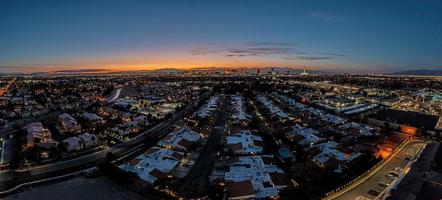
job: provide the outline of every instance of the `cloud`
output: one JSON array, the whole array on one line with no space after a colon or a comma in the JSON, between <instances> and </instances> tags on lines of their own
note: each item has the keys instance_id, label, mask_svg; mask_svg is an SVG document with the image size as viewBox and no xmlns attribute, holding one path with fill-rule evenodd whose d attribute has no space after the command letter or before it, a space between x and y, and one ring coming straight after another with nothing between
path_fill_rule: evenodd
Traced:
<instances>
[{"instance_id":1,"label":"cloud","mask_svg":"<svg viewBox=\"0 0 442 200\"><path fill-rule=\"evenodd\" d=\"M25 65L0 65L0 72L14 72L33 71L41 71L43 68L46 72L49 69L53 70L57 69L61 69L60 65L50 64L27 64Z\"/></svg>"},{"instance_id":2,"label":"cloud","mask_svg":"<svg viewBox=\"0 0 442 200\"><path fill-rule=\"evenodd\" d=\"M89 73L104 72L108 72L112 70L106 69L67 69L65 70L57 70L52 72L57 73Z\"/></svg>"},{"instance_id":3,"label":"cloud","mask_svg":"<svg viewBox=\"0 0 442 200\"><path fill-rule=\"evenodd\" d=\"M327 55L335 57L343 57L348 55L338 53L324 52L317 52L317 53L325 55Z\"/></svg>"},{"instance_id":4,"label":"cloud","mask_svg":"<svg viewBox=\"0 0 442 200\"><path fill-rule=\"evenodd\" d=\"M209 54L220 53L224 50L222 49L217 49L201 48L196 48L198 49L194 49L189 52L193 55L204 55Z\"/></svg>"},{"instance_id":5,"label":"cloud","mask_svg":"<svg viewBox=\"0 0 442 200\"><path fill-rule=\"evenodd\" d=\"M333 22L337 22L341 23L346 21L345 19L337 16L333 14L324 12L312 12L308 15L311 17L323 20L324 21Z\"/></svg>"},{"instance_id":6,"label":"cloud","mask_svg":"<svg viewBox=\"0 0 442 200\"><path fill-rule=\"evenodd\" d=\"M25 65L0 65L0 73L19 73L23 72L27 73L34 72L41 72L62 73L90 73L105 72L110 71L109 69L101 68L100 67L102 66L87 68L85 68L81 66L77 66L58 64L27 64Z\"/></svg>"},{"instance_id":7,"label":"cloud","mask_svg":"<svg viewBox=\"0 0 442 200\"><path fill-rule=\"evenodd\" d=\"M295 57L288 57L284 59L293 60L313 60L311 61L316 60L327 60L335 58L331 56L299 56Z\"/></svg>"},{"instance_id":8,"label":"cloud","mask_svg":"<svg viewBox=\"0 0 442 200\"><path fill-rule=\"evenodd\" d=\"M295 44L294 43L280 42L248 42L243 44L246 44L244 45L253 46L266 46L270 45L277 46L295 46Z\"/></svg>"},{"instance_id":9,"label":"cloud","mask_svg":"<svg viewBox=\"0 0 442 200\"><path fill-rule=\"evenodd\" d=\"M225 47L197 48L190 51L191 54L196 56L201 55L208 55L212 54L221 55L227 57L274 57L283 59L296 60L319 60L332 59L336 57L347 56L339 53L327 52L311 52L304 50L298 48L294 43L276 42L247 42L235 46Z\"/></svg>"}]
</instances>

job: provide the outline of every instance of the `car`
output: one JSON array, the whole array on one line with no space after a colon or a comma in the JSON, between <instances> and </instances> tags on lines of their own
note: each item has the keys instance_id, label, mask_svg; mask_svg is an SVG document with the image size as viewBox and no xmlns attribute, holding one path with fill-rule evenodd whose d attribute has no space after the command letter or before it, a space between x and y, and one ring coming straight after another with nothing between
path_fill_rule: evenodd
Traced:
<instances>
[{"instance_id":1,"label":"car","mask_svg":"<svg viewBox=\"0 0 442 200\"><path fill-rule=\"evenodd\" d=\"M402 167L395 167L393 171L397 172L401 172L403 169Z\"/></svg>"},{"instance_id":2,"label":"car","mask_svg":"<svg viewBox=\"0 0 442 200\"><path fill-rule=\"evenodd\" d=\"M371 200L371 199L363 196L359 196L354 199L356 200Z\"/></svg>"},{"instance_id":3,"label":"car","mask_svg":"<svg viewBox=\"0 0 442 200\"><path fill-rule=\"evenodd\" d=\"M393 171L391 171L387 174L390 174L394 177L398 177L399 175L399 174Z\"/></svg>"},{"instance_id":4,"label":"car","mask_svg":"<svg viewBox=\"0 0 442 200\"><path fill-rule=\"evenodd\" d=\"M377 184L381 186L387 187L391 184L390 183L384 180L382 181L381 181Z\"/></svg>"},{"instance_id":5,"label":"car","mask_svg":"<svg viewBox=\"0 0 442 200\"><path fill-rule=\"evenodd\" d=\"M385 175L386 177L394 179L396 177L390 173L389 173Z\"/></svg>"},{"instance_id":6,"label":"car","mask_svg":"<svg viewBox=\"0 0 442 200\"><path fill-rule=\"evenodd\" d=\"M380 193L378 191L374 190L370 190L369 189L368 194L375 197L379 195Z\"/></svg>"}]
</instances>

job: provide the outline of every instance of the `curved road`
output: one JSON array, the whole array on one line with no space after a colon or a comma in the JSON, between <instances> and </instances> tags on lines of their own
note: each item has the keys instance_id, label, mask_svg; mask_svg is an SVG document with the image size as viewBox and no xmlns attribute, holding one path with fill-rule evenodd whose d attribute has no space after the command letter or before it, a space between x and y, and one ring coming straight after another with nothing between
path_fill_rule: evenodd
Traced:
<instances>
[{"instance_id":1,"label":"curved road","mask_svg":"<svg viewBox=\"0 0 442 200\"><path fill-rule=\"evenodd\" d=\"M349 200L364 199L374 199L375 197L368 194L368 190L375 190L381 193L387 188L379 185L379 181L386 181L391 182L394 180L386 177L386 174L398 167L402 168L408 164L412 160L406 160L407 157L411 158L415 158L421 151L425 146L426 142L419 140L409 140L385 162L366 176L367 177L362 178L346 188L323 199Z\"/></svg>"},{"instance_id":2,"label":"curved road","mask_svg":"<svg viewBox=\"0 0 442 200\"><path fill-rule=\"evenodd\" d=\"M120 95L123 88L121 87L122 88L117 88L115 92L112 93L114 93L112 98L109 98L111 99L106 102L110 103L116 100Z\"/></svg>"},{"instance_id":3,"label":"curved road","mask_svg":"<svg viewBox=\"0 0 442 200\"><path fill-rule=\"evenodd\" d=\"M21 184L25 183L62 175L82 170L105 162L107 154L111 152L115 154L117 158L123 157L127 154L138 150L147 145L153 145L164 136L169 133L169 128L188 114L194 111L196 106L195 104L189 104L185 109L177 113L171 118L161 123L149 130L142 133L141 134L125 143L110 147L104 150L83 156L60 162L33 167L26 169L0 171L0 196L9 193L9 190Z\"/></svg>"}]
</instances>

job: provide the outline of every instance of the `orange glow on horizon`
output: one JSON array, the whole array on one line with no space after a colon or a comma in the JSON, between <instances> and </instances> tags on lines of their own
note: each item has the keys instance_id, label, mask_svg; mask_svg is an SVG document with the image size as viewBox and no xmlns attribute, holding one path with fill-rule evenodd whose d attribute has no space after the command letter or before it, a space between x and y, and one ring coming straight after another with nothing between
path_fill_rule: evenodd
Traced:
<instances>
[{"instance_id":1,"label":"orange glow on horizon","mask_svg":"<svg viewBox=\"0 0 442 200\"><path fill-rule=\"evenodd\" d=\"M23 72L27 73L38 72L53 72L61 70L72 70L91 69L104 70L103 73L107 72L126 71L153 70L168 68L185 69L224 68L251 68L274 67L284 67L297 69L301 69L305 66L308 66L308 70L318 70L337 69L345 66L334 63L313 62L284 60L273 58L244 58L210 57L190 56L172 52L166 54L154 53L146 55L148 53L130 52L124 52L120 54L100 56L83 57L73 58L66 60L52 61L50 60L45 62L50 63L59 63L57 64L28 64L26 63L19 67L10 67L5 70L8 72Z\"/></svg>"},{"instance_id":2,"label":"orange glow on horizon","mask_svg":"<svg viewBox=\"0 0 442 200\"><path fill-rule=\"evenodd\" d=\"M104 73L108 72L129 71L155 70L168 68L188 70L191 69L201 69L218 68L222 69L249 68L277 67L279 66L296 69L302 69L305 65L301 64L281 65L283 64L261 63L256 63L240 62L233 64L220 63L216 62L202 63L184 62L182 63L172 63L150 64L102 64L98 65L96 64L90 65L86 64L72 65L60 65L56 67L50 66L43 66L25 67L21 69L17 69L14 71L19 72L31 73L34 72L54 72L62 70L80 70L85 69L100 70L104 71L97 71ZM319 67L310 67L310 69L319 69Z\"/></svg>"}]
</instances>

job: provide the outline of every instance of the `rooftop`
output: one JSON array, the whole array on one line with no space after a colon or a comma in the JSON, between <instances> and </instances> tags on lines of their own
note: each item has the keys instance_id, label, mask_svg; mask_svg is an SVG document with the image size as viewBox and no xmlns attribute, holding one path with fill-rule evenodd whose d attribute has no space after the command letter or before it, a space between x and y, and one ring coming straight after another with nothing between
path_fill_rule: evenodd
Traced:
<instances>
[{"instance_id":1,"label":"rooftop","mask_svg":"<svg viewBox=\"0 0 442 200\"><path fill-rule=\"evenodd\" d=\"M170 148L177 149L187 150L188 146L199 141L202 137L201 135L193 131L188 127L184 127L173 131L161 140L159 141L158 145Z\"/></svg>"},{"instance_id":2,"label":"rooftop","mask_svg":"<svg viewBox=\"0 0 442 200\"><path fill-rule=\"evenodd\" d=\"M308 146L319 142L323 140L322 139L315 135L320 133L319 132L315 130L310 128L306 128L297 124L294 126L292 126L292 131L288 133L288 136L294 140L299 144L302 146Z\"/></svg>"},{"instance_id":3,"label":"rooftop","mask_svg":"<svg viewBox=\"0 0 442 200\"><path fill-rule=\"evenodd\" d=\"M226 140L228 147L236 153L245 154L258 153L258 154L262 152L263 148L262 149L261 143L263 142L262 137L255 135L250 132L250 130L240 130L240 132L238 133L233 134L226 137ZM235 149L232 148L239 143L241 148Z\"/></svg>"},{"instance_id":4,"label":"rooftop","mask_svg":"<svg viewBox=\"0 0 442 200\"><path fill-rule=\"evenodd\" d=\"M126 163L119 166L122 169L126 171L133 172L139 176L143 180L153 185L157 180L161 178L163 173L167 174L173 169L180 163L180 159L177 155L183 155L183 153L163 148L157 147L153 147L147 151L143 154L138 156L134 159Z\"/></svg>"},{"instance_id":5,"label":"rooftop","mask_svg":"<svg viewBox=\"0 0 442 200\"><path fill-rule=\"evenodd\" d=\"M390 109L386 109L388 110L382 110L378 112L375 114L370 115L370 117L373 117L380 120L387 121L395 123L409 125L413 126L417 128L423 128L427 130L434 130L438 122L439 118L439 116L433 115L429 115L410 111L406 111Z\"/></svg>"},{"instance_id":6,"label":"rooftop","mask_svg":"<svg viewBox=\"0 0 442 200\"><path fill-rule=\"evenodd\" d=\"M313 160L321 165L326 165L327 162L335 160L337 161L344 162L348 162L360 156L362 154L360 153L347 154L342 152L337 149L338 145L339 144L333 141L329 141L319 144L316 145L312 148L316 148L320 150L320 153L314 156ZM343 166L339 166L337 167L341 167Z\"/></svg>"},{"instance_id":7,"label":"rooftop","mask_svg":"<svg viewBox=\"0 0 442 200\"><path fill-rule=\"evenodd\" d=\"M271 114L273 116L275 116L281 119L282 118L289 118L288 114L280 109L278 106L274 105L272 101L270 101L267 97L260 95L258 95L257 100L262 103Z\"/></svg>"},{"instance_id":8,"label":"rooftop","mask_svg":"<svg viewBox=\"0 0 442 200\"><path fill-rule=\"evenodd\" d=\"M288 183L284 184L282 179L279 179L279 174L285 175L283 171L275 165L265 162L263 158L273 158L273 155L265 155L261 156L257 156L239 157L239 161L231 165L229 171L225 173L225 181L230 182L242 182L249 181L253 184L253 189L256 195L256 198L264 198L268 197L277 196L280 190L288 185ZM273 179L271 178L271 174L273 174Z\"/></svg>"},{"instance_id":9,"label":"rooftop","mask_svg":"<svg viewBox=\"0 0 442 200\"><path fill-rule=\"evenodd\" d=\"M213 111L215 111L219 102L219 96L212 96L205 105L200 108L196 113L196 117L197 116L201 118L205 118L211 115Z\"/></svg>"}]
</instances>

